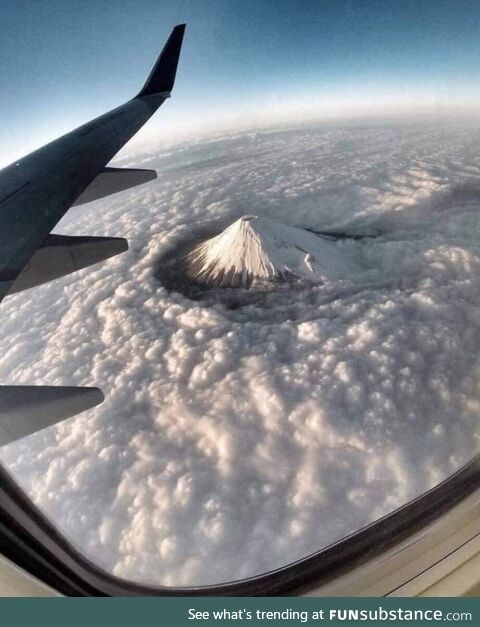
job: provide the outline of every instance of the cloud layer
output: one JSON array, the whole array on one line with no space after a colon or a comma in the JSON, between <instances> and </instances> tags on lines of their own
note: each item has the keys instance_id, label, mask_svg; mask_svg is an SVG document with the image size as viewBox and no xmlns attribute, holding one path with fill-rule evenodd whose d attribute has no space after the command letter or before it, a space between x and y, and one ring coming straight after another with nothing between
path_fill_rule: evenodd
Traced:
<instances>
[{"instance_id":1,"label":"cloud layer","mask_svg":"<svg viewBox=\"0 0 480 627\"><path fill-rule=\"evenodd\" d=\"M159 169L159 181L70 212L58 230L64 233L127 236L131 251L100 266L5 300L0 321L0 376L3 383L99 385L108 397L101 407L1 450L1 459L39 505L86 555L118 576L163 585L194 585L216 583L265 572L311 553L387 513L444 479L478 450L480 397L480 162L477 130L459 128L387 127L311 128L245 134L124 159L118 165L146 165ZM233 220L246 213L318 229L380 235L355 242L368 264L361 273L293 294L282 293L264 307L225 308L221 303L193 301L178 293L168 293L154 277L160 258L193 232L214 220Z\"/></svg>"}]
</instances>

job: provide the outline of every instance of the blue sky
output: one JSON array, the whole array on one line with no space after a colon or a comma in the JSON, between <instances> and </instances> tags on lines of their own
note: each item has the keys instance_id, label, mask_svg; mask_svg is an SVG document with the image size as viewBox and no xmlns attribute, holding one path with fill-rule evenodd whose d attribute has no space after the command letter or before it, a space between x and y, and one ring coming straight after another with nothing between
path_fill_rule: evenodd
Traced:
<instances>
[{"instance_id":1,"label":"blue sky","mask_svg":"<svg viewBox=\"0 0 480 627\"><path fill-rule=\"evenodd\" d=\"M161 132L167 137L208 129L217 124L226 126L264 124L272 120L344 115L430 106L454 107L480 104L480 3L476 0L77 0L0 0L0 71L1 97L0 162L7 161L133 96L142 83L172 25L187 21L187 33L174 97L142 133L142 137Z\"/></svg>"}]
</instances>

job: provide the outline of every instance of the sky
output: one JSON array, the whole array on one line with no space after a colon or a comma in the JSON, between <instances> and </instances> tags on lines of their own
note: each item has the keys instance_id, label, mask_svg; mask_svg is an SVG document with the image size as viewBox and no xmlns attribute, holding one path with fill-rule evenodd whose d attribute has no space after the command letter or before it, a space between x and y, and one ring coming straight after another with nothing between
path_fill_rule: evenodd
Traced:
<instances>
[{"instance_id":1,"label":"sky","mask_svg":"<svg viewBox=\"0 0 480 627\"><path fill-rule=\"evenodd\" d=\"M0 116L5 122L0 129L0 164L6 163L133 96L143 82L173 24L187 22L187 32L174 94L175 98L140 135L143 141L153 134L173 138L222 127L250 126L315 118L351 116L416 110L473 108L480 103L480 4L475 0L241 0L118 0L114 3L95 0L0 0Z\"/></svg>"}]
</instances>

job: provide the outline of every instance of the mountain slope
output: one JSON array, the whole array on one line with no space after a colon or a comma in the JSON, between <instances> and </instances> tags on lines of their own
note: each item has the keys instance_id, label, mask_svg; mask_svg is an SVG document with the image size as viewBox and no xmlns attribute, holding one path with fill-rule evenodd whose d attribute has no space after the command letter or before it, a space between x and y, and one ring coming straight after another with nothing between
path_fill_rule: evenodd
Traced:
<instances>
[{"instance_id":1,"label":"mountain slope","mask_svg":"<svg viewBox=\"0 0 480 627\"><path fill-rule=\"evenodd\" d=\"M345 248L333 241L301 228L289 226L269 219L255 216L244 216L232 224L218 235L197 245L186 257L187 274L198 282L210 285L237 287L248 287L260 283L300 279L317 282L330 278L340 278L349 274L358 267L358 262Z\"/></svg>"}]
</instances>

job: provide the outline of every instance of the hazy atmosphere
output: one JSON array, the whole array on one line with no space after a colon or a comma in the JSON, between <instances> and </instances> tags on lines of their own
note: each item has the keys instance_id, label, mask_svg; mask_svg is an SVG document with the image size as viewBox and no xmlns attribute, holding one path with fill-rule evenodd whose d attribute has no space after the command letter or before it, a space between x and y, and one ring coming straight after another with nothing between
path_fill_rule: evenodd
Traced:
<instances>
[{"instance_id":1,"label":"hazy atmosphere","mask_svg":"<svg viewBox=\"0 0 480 627\"><path fill-rule=\"evenodd\" d=\"M308 555L383 516L447 478L478 451L480 398L480 128L471 112L478 99L480 5L473 2L119 2L114 13L97 2L62 2L57 13L36 2L22 24L12 2L0 5L0 18L2 63L6 63L8 94L0 106L13 123L1 129L2 161L106 110L137 92L171 24L187 20L186 42L173 97L112 164L157 169L157 181L69 211L55 232L128 237L131 250L105 263L7 299L0 306L0 380L5 384L97 385L107 396L102 406L0 450L0 460L75 545L102 567L124 578L171 586L213 584L260 574ZM269 236L272 222L312 232L334 232L328 260L339 259L315 282L262 291L217 288L193 295L171 282L170 258L190 240L219 233L244 215L257 216ZM80 20L69 43L67 23ZM22 41L16 60L13 53L14 36ZM70 52L58 64L52 61L65 48Z\"/></svg>"},{"instance_id":2,"label":"hazy atmosphere","mask_svg":"<svg viewBox=\"0 0 480 627\"><path fill-rule=\"evenodd\" d=\"M0 3L0 64L2 80L1 117L10 121L0 128L1 161L2 165L136 95L170 29L176 23L187 22L187 33L174 97L133 141L133 145L148 143L157 147L159 142L227 129L320 119L419 113L451 115L456 111L475 113L480 102L480 37L480 6L476 0L246 0L117 0L113 3L96 0L7 0Z\"/></svg>"}]
</instances>

